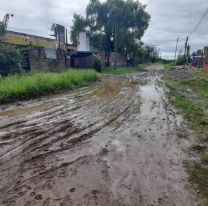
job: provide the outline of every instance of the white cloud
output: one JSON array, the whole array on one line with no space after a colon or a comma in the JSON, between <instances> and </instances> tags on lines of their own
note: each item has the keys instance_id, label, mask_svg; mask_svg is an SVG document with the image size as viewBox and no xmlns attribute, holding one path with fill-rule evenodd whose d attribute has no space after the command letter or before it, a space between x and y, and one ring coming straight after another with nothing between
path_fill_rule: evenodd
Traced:
<instances>
[{"instance_id":1,"label":"white cloud","mask_svg":"<svg viewBox=\"0 0 208 206\"><path fill-rule=\"evenodd\" d=\"M198 22L203 12L208 5L207 0L177 0L173 1L161 0L141 0L141 2L147 4L147 11L151 14L152 18L148 29L143 38L143 41L156 45L161 48L163 56L169 56L174 55L176 40L179 35L184 38L185 38ZM73 13L78 13L84 15L86 6L90 0L61 0L57 1L51 0L17 0L13 1L9 0L0 0L0 17L3 17L7 13L12 13L16 16L9 21L9 29L11 30L34 34L36 35L49 36L51 33L49 29L53 22L65 25L68 29L72 24ZM199 49L208 44L208 36L207 19L192 36L190 40L193 50ZM184 41L181 41L179 45L179 49L184 46Z\"/></svg>"}]
</instances>

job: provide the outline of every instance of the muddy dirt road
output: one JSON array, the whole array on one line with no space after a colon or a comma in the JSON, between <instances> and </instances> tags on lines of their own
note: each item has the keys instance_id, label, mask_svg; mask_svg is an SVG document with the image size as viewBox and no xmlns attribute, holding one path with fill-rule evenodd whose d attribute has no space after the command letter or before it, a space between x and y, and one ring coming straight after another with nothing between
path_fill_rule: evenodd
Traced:
<instances>
[{"instance_id":1,"label":"muddy dirt road","mask_svg":"<svg viewBox=\"0 0 208 206\"><path fill-rule=\"evenodd\" d=\"M1 106L0 121L0 206L7 206L13 205L22 206L92 206L96 205L103 206L184 206L201 205L187 181L187 175L183 166L183 161L187 156L186 150L189 145L189 140L181 139L177 136L183 129L183 120L179 113L169 104L165 94L165 89L161 80L160 71L162 67L157 65L149 67L149 72L129 74L124 76L103 76L101 84L67 93L25 102L15 105Z\"/></svg>"}]
</instances>

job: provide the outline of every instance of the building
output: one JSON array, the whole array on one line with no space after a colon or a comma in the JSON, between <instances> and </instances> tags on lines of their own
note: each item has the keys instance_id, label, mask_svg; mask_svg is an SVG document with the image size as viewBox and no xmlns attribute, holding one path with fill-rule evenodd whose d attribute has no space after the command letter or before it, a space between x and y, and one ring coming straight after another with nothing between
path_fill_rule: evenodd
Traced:
<instances>
[{"instance_id":1,"label":"building","mask_svg":"<svg viewBox=\"0 0 208 206\"><path fill-rule=\"evenodd\" d=\"M106 60L107 59L104 51L100 51L96 48L95 48L90 45L90 41L88 37L87 36L86 32L81 32L80 34L79 32L78 41L77 50L75 53L71 54L71 63L72 67L81 68L91 68L93 65L94 59L94 55L100 56L103 61L103 62L107 63ZM110 59L109 57L110 65L111 66L115 66L115 57L116 55L117 66L127 66L127 56L123 54L111 52Z\"/></svg>"},{"instance_id":2,"label":"building","mask_svg":"<svg viewBox=\"0 0 208 206\"><path fill-rule=\"evenodd\" d=\"M11 31L7 31L4 40L4 44L10 44L15 45L22 48L24 52L24 63L25 61L24 68L25 70L36 71L58 71L63 70L67 67L70 67L70 61L67 57L67 52L76 52L76 47L70 44L66 44L65 35L65 28L62 26L54 24L56 25L53 25L54 35L52 35L56 38L47 38L24 33L17 32Z\"/></svg>"}]
</instances>

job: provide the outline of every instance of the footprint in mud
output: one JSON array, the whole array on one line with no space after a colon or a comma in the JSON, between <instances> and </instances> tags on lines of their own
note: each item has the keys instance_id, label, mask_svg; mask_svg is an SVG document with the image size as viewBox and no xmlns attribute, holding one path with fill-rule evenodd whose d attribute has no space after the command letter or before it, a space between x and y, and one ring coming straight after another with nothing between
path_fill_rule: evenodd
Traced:
<instances>
[{"instance_id":1,"label":"footprint in mud","mask_svg":"<svg viewBox=\"0 0 208 206\"><path fill-rule=\"evenodd\" d=\"M65 205L69 206L72 206L73 204L72 200L70 196L71 195L66 196L62 201L61 203L60 201L60 206L67 206Z\"/></svg>"},{"instance_id":2,"label":"footprint in mud","mask_svg":"<svg viewBox=\"0 0 208 206\"><path fill-rule=\"evenodd\" d=\"M38 194L35 196L35 200L42 200L42 195Z\"/></svg>"},{"instance_id":3,"label":"footprint in mud","mask_svg":"<svg viewBox=\"0 0 208 206\"><path fill-rule=\"evenodd\" d=\"M76 188L71 188L70 191L72 193L74 193L76 190Z\"/></svg>"},{"instance_id":4,"label":"footprint in mud","mask_svg":"<svg viewBox=\"0 0 208 206\"><path fill-rule=\"evenodd\" d=\"M34 197L36 193L35 192L31 192L30 195L32 197Z\"/></svg>"},{"instance_id":5,"label":"footprint in mud","mask_svg":"<svg viewBox=\"0 0 208 206\"><path fill-rule=\"evenodd\" d=\"M92 190L92 193L93 195L97 195L99 192L96 190Z\"/></svg>"}]
</instances>

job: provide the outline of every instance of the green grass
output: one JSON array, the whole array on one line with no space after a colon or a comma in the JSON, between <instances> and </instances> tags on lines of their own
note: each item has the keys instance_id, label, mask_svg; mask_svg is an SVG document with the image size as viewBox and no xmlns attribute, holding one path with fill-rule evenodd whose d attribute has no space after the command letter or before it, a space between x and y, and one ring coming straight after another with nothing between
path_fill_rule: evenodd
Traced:
<instances>
[{"instance_id":1,"label":"green grass","mask_svg":"<svg viewBox=\"0 0 208 206\"><path fill-rule=\"evenodd\" d=\"M200 192L201 196L208 200L208 160L207 145L208 137L207 139L208 123L208 115L205 111L207 110L208 106L208 76L200 71L196 71L186 77L182 77L166 76L164 79L166 84L170 90L168 96L171 102L172 103L183 112L184 115L190 124L190 128L194 130L198 135L198 139L196 139L196 143L189 149L193 152L198 155L199 159L198 161L187 161L186 165L189 175L190 181L195 184Z\"/></svg>"},{"instance_id":2,"label":"green grass","mask_svg":"<svg viewBox=\"0 0 208 206\"><path fill-rule=\"evenodd\" d=\"M189 175L190 181L197 185L202 197L208 199L208 165L207 161L206 164L203 164L203 162L198 162L200 163L188 163L187 166L188 171Z\"/></svg>"},{"instance_id":3,"label":"green grass","mask_svg":"<svg viewBox=\"0 0 208 206\"><path fill-rule=\"evenodd\" d=\"M148 65L149 64L141 64L137 67L117 67L117 69L116 69L113 67L108 67L104 69L103 69L102 73L111 74L122 74L134 72L139 71L145 71Z\"/></svg>"},{"instance_id":4,"label":"green grass","mask_svg":"<svg viewBox=\"0 0 208 206\"><path fill-rule=\"evenodd\" d=\"M176 66L175 62L170 62L172 63L165 63L164 65L165 69L169 70L170 69L175 66Z\"/></svg>"},{"instance_id":5,"label":"green grass","mask_svg":"<svg viewBox=\"0 0 208 206\"><path fill-rule=\"evenodd\" d=\"M208 90L207 85L208 87L208 81L206 82L205 83L204 79L200 79L199 77L194 75L193 77L181 78L177 77L166 77L165 80L166 85L170 90L168 95L171 102L178 108L182 111L184 115L189 121L192 124L193 128L197 130L197 131L202 130L208 125L208 120L205 113L205 108L203 108L207 105L208 107ZM188 89L192 93L194 94L193 95L188 94ZM194 98L192 97L195 96Z\"/></svg>"},{"instance_id":6,"label":"green grass","mask_svg":"<svg viewBox=\"0 0 208 206\"><path fill-rule=\"evenodd\" d=\"M20 75L14 75L6 77L0 77L0 103L6 103L24 99L34 98L43 95L47 94L54 93L61 90L72 89L88 85L92 82L96 81L98 77L94 70L69 70L64 72L58 73L31 73Z\"/></svg>"},{"instance_id":7,"label":"green grass","mask_svg":"<svg viewBox=\"0 0 208 206\"><path fill-rule=\"evenodd\" d=\"M190 101L185 95L175 90L171 90L169 93L169 98L174 105L180 109L181 109L187 119L195 122L196 120L199 123L204 117L204 113L202 108L199 106Z\"/></svg>"}]
</instances>

